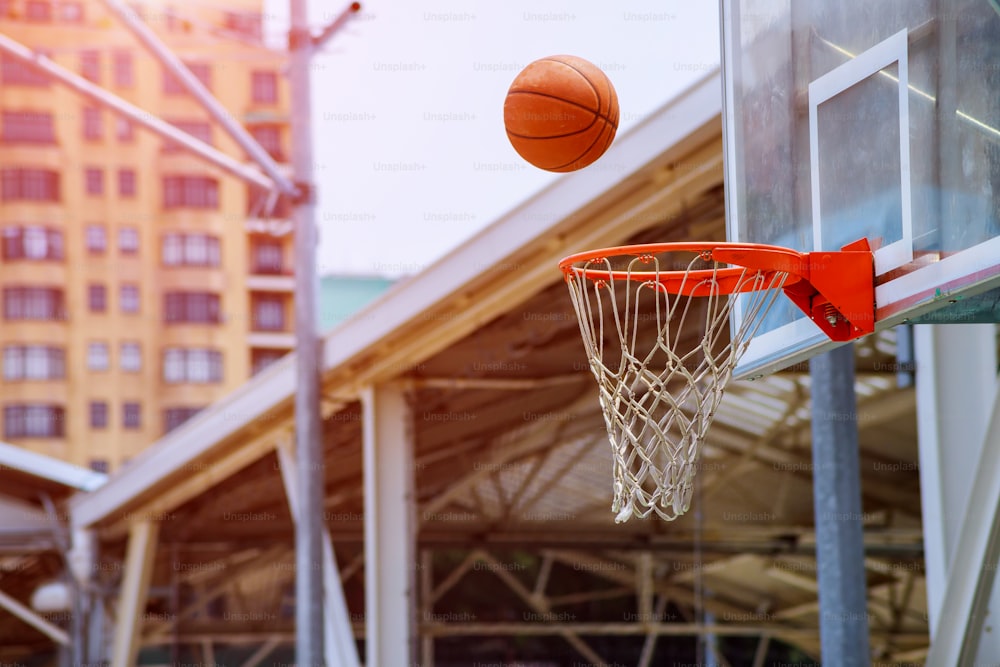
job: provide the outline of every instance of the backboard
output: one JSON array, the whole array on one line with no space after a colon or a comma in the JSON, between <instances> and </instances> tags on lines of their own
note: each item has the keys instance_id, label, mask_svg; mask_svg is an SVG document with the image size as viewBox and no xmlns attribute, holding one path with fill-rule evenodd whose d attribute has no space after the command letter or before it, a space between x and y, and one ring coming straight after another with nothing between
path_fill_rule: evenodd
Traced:
<instances>
[{"instance_id":1,"label":"backboard","mask_svg":"<svg viewBox=\"0 0 1000 667\"><path fill-rule=\"evenodd\" d=\"M726 198L728 241L775 244L801 251L834 250L865 236L875 250L876 330L907 322L957 322L1000 321L1000 0L721 0ZM795 364L835 345L783 295L751 342L734 375L751 379ZM737 304L732 325L738 329L744 308Z\"/></svg>"}]
</instances>

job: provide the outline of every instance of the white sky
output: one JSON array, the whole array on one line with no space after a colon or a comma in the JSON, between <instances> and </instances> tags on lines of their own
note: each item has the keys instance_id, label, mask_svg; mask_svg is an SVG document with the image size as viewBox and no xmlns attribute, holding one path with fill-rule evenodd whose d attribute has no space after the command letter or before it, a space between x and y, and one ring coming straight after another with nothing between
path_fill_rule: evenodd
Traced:
<instances>
[{"instance_id":1,"label":"white sky","mask_svg":"<svg viewBox=\"0 0 1000 667\"><path fill-rule=\"evenodd\" d=\"M506 139L502 119L503 99L513 78L530 61L560 52L585 58L604 68L619 94L623 132L717 65L719 60L718 7L716 0L535 0L478 1L440 0L365 0L362 11L317 57L314 75L314 129L321 242L318 265L320 272L398 276L419 271L559 176L535 168L522 161ZM310 0L312 22L318 29L349 3L332 0ZM270 33L281 34L287 24L288 0L265 0Z\"/></svg>"}]
</instances>

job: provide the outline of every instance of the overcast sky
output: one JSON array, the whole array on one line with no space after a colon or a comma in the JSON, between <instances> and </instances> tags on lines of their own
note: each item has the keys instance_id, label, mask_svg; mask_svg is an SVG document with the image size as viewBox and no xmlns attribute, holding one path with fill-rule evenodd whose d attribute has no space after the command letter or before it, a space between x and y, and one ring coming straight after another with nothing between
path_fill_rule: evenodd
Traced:
<instances>
[{"instance_id":1,"label":"overcast sky","mask_svg":"<svg viewBox=\"0 0 1000 667\"><path fill-rule=\"evenodd\" d=\"M328 46L317 60L314 75L314 129L321 241L318 264L321 272L396 276L418 272L557 177L524 163L510 146L503 129L502 110L505 93L516 74L530 61L553 54L574 54L596 63L609 75L619 95L622 132L719 64L718 3L714 0L543 0L539 1L365 0L363 10ZM317 27L334 17L348 2L311 0L311 22ZM287 24L287 0L266 0L270 34L280 34Z\"/></svg>"}]
</instances>

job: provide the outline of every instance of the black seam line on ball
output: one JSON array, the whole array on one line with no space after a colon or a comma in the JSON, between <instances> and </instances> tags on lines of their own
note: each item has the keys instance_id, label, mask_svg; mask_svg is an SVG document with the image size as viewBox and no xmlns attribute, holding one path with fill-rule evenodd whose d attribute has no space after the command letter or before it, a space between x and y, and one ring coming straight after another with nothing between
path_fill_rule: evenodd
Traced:
<instances>
[{"instance_id":1,"label":"black seam line on ball","mask_svg":"<svg viewBox=\"0 0 1000 667\"><path fill-rule=\"evenodd\" d=\"M509 91L507 96L516 95L535 95L559 101L586 111L595 115L600 115L600 106L599 104L597 110L552 94L530 90L516 89L518 90Z\"/></svg>"},{"instance_id":2,"label":"black seam line on ball","mask_svg":"<svg viewBox=\"0 0 1000 667\"><path fill-rule=\"evenodd\" d=\"M598 119L603 119L606 126L614 128L615 132L618 128L614 126L607 117L600 115L595 115L594 120L586 127L582 129L568 133L556 135L534 136L515 133L507 130L507 134L510 136L528 140L546 140L570 137L591 130Z\"/></svg>"}]
</instances>

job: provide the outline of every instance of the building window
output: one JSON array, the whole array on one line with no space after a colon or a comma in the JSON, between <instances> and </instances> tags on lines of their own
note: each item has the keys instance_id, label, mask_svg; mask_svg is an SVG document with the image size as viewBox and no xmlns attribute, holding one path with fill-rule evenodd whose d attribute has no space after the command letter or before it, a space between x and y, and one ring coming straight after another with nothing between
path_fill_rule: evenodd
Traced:
<instances>
[{"instance_id":1,"label":"building window","mask_svg":"<svg viewBox=\"0 0 1000 667\"><path fill-rule=\"evenodd\" d=\"M258 12L242 11L238 12L234 11L226 11L224 19L224 26L227 30L238 33L243 36L247 36L259 41L262 39L262 15Z\"/></svg>"},{"instance_id":2,"label":"building window","mask_svg":"<svg viewBox=\"0 0 1000 667\"><path fill-rule=\"evenodd\" d=\"M178 349L169 349L164 351L163 360L163 381L170 384L182 383L186 377L186 355L184 350Z\"/></svg>"},{"instance_id":3,"label":"building window","mask_svg":"<svg viewBox=\"0 0 1000 667\"><path fill-rule=\"evenodd\" d=\"M254 375L258 374L283 357L286 353L280 350L266 349L254 349L251 353L251 374Z\"/></svg>"},{"instance_id":4,"label":"building window","mask_svg":"<svg viewBox=\"0 0 1000 667\"><path fill-rule=\"evenodd\" d=\"M4 318L9 321L20 320L60 320L65 319L65 302L62 290L56 288L40 287L4 287L3 292L3 298Z\"/></svg>"},{"instance_id":5,"label":"building window","mask_svg":"<svg viewBox=\"0 0 1000 667\"><path fill-rule=\"evenodd\" d=\"M129 372L140 372L142 365L141 345L137 342L122 342L120 345L120 367L122 371Z\"/></svg>"},{"instance_id":6,"label":"building window","mask_svg":"<svg viewBox=\"0 0 1000 667\"><path fill-rule=\"evenodd\" d=\"M124 429L141 429L141 404L138 402L124 402L122 415L123 421L122 425Z\"/></svg>"},{"instance_id":7,"label":"building window","mask_svg":"<svg viewBox=\"0 0 1000 667\"><path fill-rule=\"evenodd\" d=\"M64 256L62 231L53 228L30 226L5 226L0 233L0 239L2 246L0 253L5 260L62 260Z\"/></svg>"},{"instance_id":8,"label":"building window","mask_svg":"<svg viewBox=\"0 0 1000 667\"><path fill-rule=\"evenodd\" d=\"M209 64L205 63L185 63L188 68L195 77L203 84L205 88L211 91L211 68ZM179 80L168 71L164 70L164 93L168 95L182 95L187 94L187 91Z\"/></svg>"},{"instance_id":9,"label":"building window","mask_svg":"<svg viewBox=\"0 0 1000 667\"><path fill-rule=\"evenodd\" d=\"M32 22L49 22L53 21L52 2L49 0L26 0L25 7L25 19Z\"/></svg>"},{"instance_id":10,"label":"building window","mask_svg":"<svg viewBox=\"0 0 1000 667\"><path fill-rule=\"evenodd\" d=\"M164 351L163 362L163 381L169 384L185 383L200 384L218 383L222 381L223 375L222 353L218 350L195 348L169 348Z\"/></svg>"},{"instance_id":11,"label":"building window","mask_svg":"<svg viewBox=\"0 0 1000 667\"><path fill-rule=\"evenodd\" d=\"M98 168L85 168L85 187L87 195L103 195L104 189L104 173L102 169Z\"/></svg>"},{"instance_id":12,"label":"building window","mask_svg":"<svg viewBox=\"0 0 1000 667\"><path fill-rule=\"evenodd\" d=\"M7 201L47 201L54 202L60 200L59 175L57 171L42 169L13 167L0 169L0 199Z\"/></svg>"},{"instance_id":13,"label":"building window","mask_svg":"<svg viewBox=\"0 0 1000 667\"><path fill-rule=\"evenodd\" d=\"M96 429L103 429L107 427L108 423L108 404L104 401L91 401L89 405L90 427Z\"/></svg>"},{"instance_id":14,"label":"building window","mask_svg":"<svg viewBox=\"0 0 1000 667\"><path fill-rule=\"evenodd\" d=\"M252 297L253 331L283 331L285 327L285 311L283 298L279 296L259 294Z\"/></svg>"},{"instance_id":15,"label":"building window","mask_svg":"<svg viewBox=\"0 0 1000 667\"><path fill-rule=\"evenodd\" d=\"M107 306L107 301L106 286L99 284L91 284L88 288L88 307L90 312L99 313L106 312Z\"/></svg>"},{"instance_id":16,"label":"building window","mask_svg":"<svg viewBox=\"0 0 1000 667\"><path fill-rule=\"evenodd\" d=\"M86 50L81 52L80 61L80 74L85 78L95 83L100 83L100 53L96 50Z\"/></svg>"},{"instance_id":17,"label":"building window","mask_svg":"<svg viewBox=\"0 0 1000 667\"><path fill-rule=\"evenodd\" d=\"M115 51L112 55L112 64L114 85L124 88L131 88L134 84L134 72L132 54L127 51Z\"/></svg>"},{"instance_id":18,"label":"building window","mask_svg":"<svg viewBox=\"0 0 1000 667\"><path fill-rule=\"evenodd\" d=\"M249 218L291 219L292 210L290 198L286 195L280 195L272 201L272 195L270 191L255 185L247 185L247 214Z\"/></svg>"},{"instance_id":19,"label":"building window","mask_svg":"<svg viewBox=\"0 0 1000 667\"><path fill-rule=\"evenodd\" d=\"M116 116L115 125L116 139L120 142L132 142L134 139L134 124L129 120L120 116Z\"/></svg>"},{"instance_id":20,"label":"building window","mask_svg":"<svg viewBox=\"0 0 1000 667\"><path fill-rule=\"evenodd\" d=\"M259 239L251 241L251 270L253 274L274 275L284 274L283 249L281 242L268 239Z\"/></svg>"},{"instance_id":21,"label":"building window","mask_svg":"<svg viewBox=\"0 0 1000 667\"><path fill-rule=\"evenodd\" d=\"M88 107L83 109L83 135L86 140L100 140L103 136L103 114L100 108L94 107Z\"/></svg>"},{"instance_id":22,"label":"building window","mask_svg":"<svg viewBox=\"0 0 1000 667\"><path fill-rule=\"evenodd\" d=\"M185 264L184 257L184 243L185 235L179 234L167 234L163 236L162 245L162 261L165 266L175 266Z\"/></svg>"},{"instance_id":23,"label":"building window","mask_svg":"<svg viewBox=\"0 0 1000 667\"><path fill-rule=\"evenodd\" d=\"M82 23L84 18L84 13L82 3L78 2L62 0L59 4L59 18L61 22L68 23Z\"/></svg>"},{"instance_id":24,"label":"building window","mask_svg":"<svg viewBox=\"0 0 1000 667\"><path fill-rule=\"evenodd\" d=\"M251 135L270 155L275 160L281 162L285 160L285 158L281 143L281 126L276 124L263 124L249 127L248 130Z\"/></svg>"},{"instance_id":25,"label":"building window","mask_svg":"<svg viewBox=\"0 0 1000 667\"><path fill-rule=\"evenodd\" d=\"M220 265L220 243L217 237L204 234L182 234L172 233L164 235L162 246L162 261L165 266L184 266L215 267Z\"/></svg>"},{"instance_id":26,"label":"building window","mask_svg":"<svg viewBox=\"0 0 1000 667\"><path fill-rule=\"evenodd\" d=\"M121 312L127 314L134 314L140 312L140 295L139 286L135 284L122 284L120 291L120 304Z\"/></svg>"},{"instance_id":27,"label":"building window","mask_svg":"<svg viewBox=\"0 0 1000 667\"><path fill-rule=\"evenodd\" d=\"M201 121L188 121L179 120L170 122L173 126L185 133L207 144L212 145L213 141L212 127L209 122ZM162 148L163 152L177 152L184 150L179 143L169 141L165 141Z\"/></svg>"},{"instance_id":28,"label":"building window","mask_svg":"<svg viewBox=\"0 0 1000 667\"><path fill-rule=\"evenodd\" d=\"M109 462L105 459L92 459L89 463L89 467L92 471L105 474L109 473Z\"/></svg>"},{"instance_id":29,"label":"building window","mask_svg":"<svg viewBox=\"0 0 1000 667\"><path fill-rule=\"evenodd\" d=\"M164 197L164 208L170 209L184 207L214 209L218 209L218 180L213 178L198 176L183 176L175 175L163 177Z\"/></svg>"},{"instance_id":30,"label":"building window","mask_svg":"<svg viewBox=\"0 0 1000 667\"><path fill-rule=\"evenodd\" d=\"M41 345L9 345L4 347L3 354L3 377L4 381L23 380L38 380L65 379L65 351L58 347Z\"/></svg>"},{"instance_id":31,"label":"building window","mask_svg":"<svg viewBox=\"0 0 1000 667\"><path fill-rule=\"evenodd\" d=\"M220 298L217 294L206 292L166 292L165 297L165 303L164 318L166 323L217 323L221 322L220 311Z\"/></svg>"},{"instance_id":32,"label":"building window","mask_svg":"<svg viewBox=\"0 0 1000 667\"><path fill-rule=\"evenodd\" d=\"M273 71L267 71L257 70L251 72L251 93L252 101L256 103L271 104L277 103L278 94L277 87L277 74Z\"/></svg>"},{"instance_id":33,"label":"building window","mask_svg":"<svg viewBox=\"0 0 1000 667\"><path fill-rule=\"evenodd\" d=\"M118 186L119 196L124 197L135 197L137 188L137 179L135 170L131 169L118 169Z\"/></svg>"},{"instance_id":34,"label":"building window","mask_svg":"<svg viewBox=\"0 0 1000 667\"><path fill-rule=\"evenodd\" d=\"M168 433L180 426L203 409L199 407L176 407L166 409L164 413L165 433Z\"/></svg>"},{"instance_id":35,"label":"building window","mask_svg":"<svg viewBox=\"0 0 1000 667\"><path fill-rule=\"evenodd\" d=\"M53 118L52 114L45 112L21 111L2 111L2 127L0 127L0 141L9 144L52 144L56 142Z\"/></svg>"},{"instance_id":36,"label":"building window","mask_svg":"<svg viewBox=\"0 0 1000 667\"><path fill-rule=\"evenodd\" d=\"M4 406L4 438L16 438L45 437L60 438L64 436L65 409L61 406L41 404L14 404Z\"/></svg>"},{"instance_id":37,"label":"building window","mask_svg":"<svg viewBox=\"0 0 1000 667\"><path fill-rule=\"evenodd\" d=\"M119 252L123 255L133 255L138 253L139 249L139 232L137 228L129 226L119 228L118 233L118 244Z\"/></svg>"},{"instance_id":38,"label":"building window","mask_svg":"<svg viewBox=\"0 0 1000 667\"><path fill-rule=\"evenodd\" d=\"M18 85L40 87L49 87L51 83L49 76L32 66L10 57L3 57L0 61L0 83L7 85ZM37 48L36 52L47 57L51 57L51 53Z\"/></svg>"},{"instance_id":39,"label":"building window","mask_svg":"<svg viewBox=\"0 0 1000 667\"><path fill-rule=\"evenodd\" d=\"M106 250L107 244L107 235L105 225L91 224L86 227L85 232L85 243L88 254L95 255L103 254Z\"/></svg>"},{"instance_id":40,"label":"building window","mask_svg":"<svg viewBox=\"0 0 1000 667\"><path fill-rule=\"evenodd\" d=\"M99 371L107 371L110 367L110 357L108 344L104 342L92 342L88 344L87 355L87 366L88 370Z\"/></svg>"}]
</instances>

